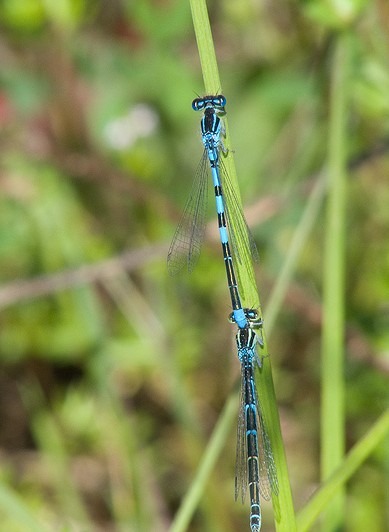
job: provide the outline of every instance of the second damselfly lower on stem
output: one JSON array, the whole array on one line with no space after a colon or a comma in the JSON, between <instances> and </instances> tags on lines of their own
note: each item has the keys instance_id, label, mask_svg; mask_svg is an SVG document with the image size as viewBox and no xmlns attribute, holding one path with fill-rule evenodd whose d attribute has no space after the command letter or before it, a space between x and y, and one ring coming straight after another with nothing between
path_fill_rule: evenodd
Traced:
<instances>
[{"instance_id":1,"label":"second damselfly lower on stem","mask_svg":"<svg viewBox=\"0 0 389 532\"><path fill-rule=\"evenodd\" d=\"M238 419L235 482L235 499L241 498L243 504L248 486L250 499L250 526L252 532L259 532L261 527L261 515L260 496L269 501L272 494L278 496L279 489L276 468L270 443L261 409L254 377L255 367L262 368L262 360L257 352L258 346L263 348L263 341L261 335L256 332L253 327L260 329L263 321L254 315L255 311L250 310L249 320L255 318L250 327L239 329L236 334L236 340L238 355L241 366L241 389L240 406Z\"/></svg>"},{"instance_id":2,"label":"second damselfly lower on stem","mask_svg":"<svg viewBox=\"0 0 389 532\"><path fill-rule=\"evenodd\" d=\"M204 147L204 151L196 172L191 192L188 199L180 222L175 232L168 254L168 271L173 276L185 268L191 273L198 259L205 231L205 217L208 194L208 168L210 168L214 188L219 230L232 306L234 320L240 329L250 325L241 303L233 261L237 261L245 266L248 272L251 272L251 259L258 260L258 255L254 240L248 228L247 223L222 159L227 153L222 141L225 131L221 117L225 112L226 99L222 94L193 99L192 106L194 110L204 112L201 122L201 134Z\"/></svg>"}]
</instances>

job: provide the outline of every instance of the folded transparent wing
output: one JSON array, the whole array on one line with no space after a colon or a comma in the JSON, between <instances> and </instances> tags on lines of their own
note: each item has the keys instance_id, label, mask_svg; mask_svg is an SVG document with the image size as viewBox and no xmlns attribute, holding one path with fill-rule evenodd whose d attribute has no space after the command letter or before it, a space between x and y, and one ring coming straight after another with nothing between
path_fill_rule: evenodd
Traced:
<instances>
[{"instance_id":1,"label":"folded transparent wing","mask_svg":"<svg viewBox=\"0 0 389 532\"><path fill-rule=\"evenodd\" d=\"M198 260L205 231L205 218L208 194L207 171L207 156L205 151L197 168L191 190L180 221L177 227L168 252L167 261L169 274L173 276L177 274L184 268L191 272L195 266Z\"/></svg>"}]
</instances>

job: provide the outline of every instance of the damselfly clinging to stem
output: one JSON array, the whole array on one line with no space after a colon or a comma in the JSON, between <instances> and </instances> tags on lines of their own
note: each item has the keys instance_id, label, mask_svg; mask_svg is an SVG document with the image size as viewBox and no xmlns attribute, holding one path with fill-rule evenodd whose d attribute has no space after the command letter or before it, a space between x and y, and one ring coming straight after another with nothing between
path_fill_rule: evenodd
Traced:
<instances>
[{"instance_id":1,"label":"damselfly clinging to stem","mask_svg":"<svg viewBox=\"0 0 389 532\"><path fill-rule=\"evenodd\" d=\"M204 111L201 123L201 133L204 146L204 152L197 169L191 191L180 222L174 235L168 254L168 269L171 275L175 275L186 266L189 272L193 269L198 259L205 230L205 216L208 193L207 173L210 166L215 194L219 231L231 300L234 320L240 329L250 325L241 303L233 261L233 258L246 266L247 271L251 272L251 258L257 259L257 252L254 240L248 228L247 223L222 159L221 152L225 155L227 151L223 144L222 137L226 133L220 115L225 114L226 99L222 94L195 99L192 103L192 108L197 111Z\"/></svg>"},{"instance_id":2,"label":"damselfly clinging to stem","mask_svg":"<svg viewBox=\"0 0 389 532\"><path fill-rule=\"evenodd\" d=\"M266 500L270 499L272 493L277 496L279 490L276 469L270 442L263 417L257 392L254 376L255 366L262 367L262 360L258 354L257 349L258 345L263 346L262 336L251 327L237 329L236 338L238 356L241 366L241 396L238 420L235 480L235 499L237 500L240 494L243 503L248 485L250 498L250 524L252 532L259 532L261 527L260 495ZM262 322L257 316L255 328L260 329Z\"/></svg>"}]
</instances>

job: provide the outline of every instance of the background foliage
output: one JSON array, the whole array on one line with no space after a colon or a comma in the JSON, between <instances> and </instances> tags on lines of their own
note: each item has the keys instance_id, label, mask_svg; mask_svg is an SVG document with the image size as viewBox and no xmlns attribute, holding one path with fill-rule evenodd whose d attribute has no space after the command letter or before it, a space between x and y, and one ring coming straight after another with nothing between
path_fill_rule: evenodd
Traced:
<instances>
[{"instance_id":1,"label":"background foliage","mask_svg":"<svg viewBox=\"0 0 389 532\"><path fill-rule=\"evenodd\" d=\"M0 518L4 530L167 530L194 474L211 431L240 371L233 349L233 331L226 320L230 309L211 204L210 227L199 265L191 276L169 279L166 269L166 252L200 157L199 119L190 108L192 98L203 91L188 3L175 0L58 0L3 0L0 4L0 151L1 155L0 216L1 287L0 292ZM348 2L223 0L208 2L242 195L261 257L257 275L266 321L266 302L287 254L290 238L304 210L308 195L324 166L327 148L329 80L334 39L346 24L351 29L352 41L347 147L349 158L346 283L347 355L346 368L347 448L359 439L388 404L389 286L389 155L389 9L385 0ZM324 216L322 212L306 244L269 341L282 425L296 507L300 509L319 482L319 366ZM383 445L348 483L346 530L383 531L387 526L388 452ZM232 504L235 439L233 430L189 530L232 531L248 527L248 508ZM272 530L269 505L265 506L264 530Z\"/></svg>"}]
</instances>

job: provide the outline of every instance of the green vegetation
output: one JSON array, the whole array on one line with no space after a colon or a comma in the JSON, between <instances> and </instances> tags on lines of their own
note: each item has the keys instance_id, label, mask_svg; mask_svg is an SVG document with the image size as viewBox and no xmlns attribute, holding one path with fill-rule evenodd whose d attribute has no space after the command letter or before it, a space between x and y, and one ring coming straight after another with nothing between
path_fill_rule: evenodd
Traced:
<instances>
[{"instance_id":1,"label":"green vegetation","mask_svg":"<svg viewBox=\"0 0 389 532\"><path fill-rule=\"evenodd\" d=\"M133 2L9 0L0 3L2 38L0 80L0 248L1 254L0 325L0 529L15 532L30 530L81 530L231 532L248 529L249 506L233 502L238 368L232 326L228 323L229 301L216 231L213 198L209 197L209 227L199 263L192 275L170 279L166 269L166 253L201 155L199 118L189 106L195 94L218 89L212 60L203 62L205 89L189 2L140 0ZM336 522L345 530L379 532L388 527L387 502L388 485L389 219L389 73L389 9L383 1L234 2L209 0L208 6L222 90L227 98L228 138L235 161L241 197L261 258L255 268L270 355L257 382L271 392L270 359L289 473L278 463L283 496L291 483L299 530L318 530L321 516L325 532ZM263 531L275 530L271 504L263 503ZM277 530L289 530L285 524L286 507L281 499L275 509ZM275 422L269 429L278 457L283 456ZM275 417L271 395L263 400L266 416ZM257 305L256 296L247 291L245 304Z\"/></svg>"}]
</instances>

